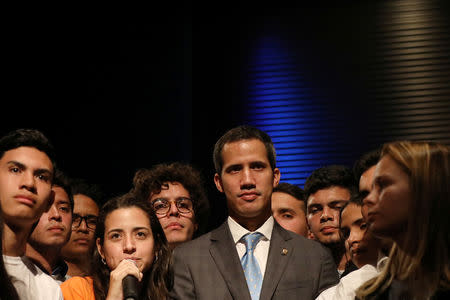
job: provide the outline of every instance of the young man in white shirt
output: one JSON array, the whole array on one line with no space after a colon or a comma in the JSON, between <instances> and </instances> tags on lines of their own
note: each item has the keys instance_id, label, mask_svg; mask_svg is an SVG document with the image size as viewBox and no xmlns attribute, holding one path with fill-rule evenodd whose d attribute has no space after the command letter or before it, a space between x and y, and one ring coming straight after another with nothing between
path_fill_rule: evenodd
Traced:
<instances>
[{"instance_id":1,"label":"young man in white shirt","mask_svg":"<svg viewBox=\"0 0 450 300\"><path fill-rule=\"evenodd\" d=\"M6 269L21 299L40 300L63 299L62 293L57 282L31 262L25 255L26 244L34 225L39 219L43 212L49 209L52 203L52 184L55 165L53 147L45 136L37 130L19 129L9 133L0 139L0 200L4 222L2 253Z\"/></svg>"}]
</instances>

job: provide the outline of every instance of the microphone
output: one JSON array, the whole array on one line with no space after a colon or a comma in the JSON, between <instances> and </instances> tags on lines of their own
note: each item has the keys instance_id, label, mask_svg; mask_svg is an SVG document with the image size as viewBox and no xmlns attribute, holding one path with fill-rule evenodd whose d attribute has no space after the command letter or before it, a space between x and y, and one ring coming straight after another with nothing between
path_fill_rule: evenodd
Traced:
<instances>
[{"instance_id":1,"label":"microphone","mask_svg":"<svg viewBox=\"0 0 450 300\"><path fill-rule=\"evenodd\" d=\"M131 275L128 275L123 278L122 284L124 300L138 300L138 296L139 292L138 287L138 280L135 276Z\"/></svg>"}]
</instances>

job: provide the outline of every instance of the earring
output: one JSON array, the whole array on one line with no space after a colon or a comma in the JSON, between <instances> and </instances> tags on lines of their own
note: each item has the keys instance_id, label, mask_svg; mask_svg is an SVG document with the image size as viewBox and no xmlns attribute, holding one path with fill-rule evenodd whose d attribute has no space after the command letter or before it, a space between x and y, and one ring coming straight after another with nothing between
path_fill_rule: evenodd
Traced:
<instances>
[{"instance_id":1,"label":"earring","mask_svg":"<svg viewBox=\"0 0 450 300\"><path fill-rule=\"evenodd\" d=\"M101 258L102 263L105 265L106 265L106 260L103 258Z\"/></svg>"},{"instance_id":2,"label":"earring","mask_svg":"<svg viewBox=\"0 0 450 300\"><path fill-rule=\"evenodd\" d=\"M156 262L158 259L158 254L156 251L155 256L154 262Z\"/></svg>"}]
</instances>

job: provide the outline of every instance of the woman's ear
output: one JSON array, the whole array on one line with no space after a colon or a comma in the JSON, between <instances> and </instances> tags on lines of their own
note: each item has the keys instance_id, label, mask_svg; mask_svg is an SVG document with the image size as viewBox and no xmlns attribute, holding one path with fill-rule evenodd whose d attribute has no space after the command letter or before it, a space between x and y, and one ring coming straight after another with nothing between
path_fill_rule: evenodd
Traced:
<instances>
[{"instance_id":1,"label":"woman's ear","mask_svg":"<svg viewBox=\"0 0 450 300\"><path fill-rule=\"evenodd\" d=\"M100 238L97 238L96 240L96 244L98 252L100 255L103 261L105 258L102 247L100 240Z\"/></svg>"}]
</instances>

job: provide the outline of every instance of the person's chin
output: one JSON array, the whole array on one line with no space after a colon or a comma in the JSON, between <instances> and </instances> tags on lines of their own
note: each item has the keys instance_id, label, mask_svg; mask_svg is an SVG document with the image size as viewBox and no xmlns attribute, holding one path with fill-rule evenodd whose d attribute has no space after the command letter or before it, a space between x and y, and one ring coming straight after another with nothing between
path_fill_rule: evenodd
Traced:
<instances>
[{"instance_id":1,"label":"person's chin","mask_svg":"<svg viewBox=\"0 0 450 300\"><path fill-rule=\"evenodd\" d=\"M337 244L342 242L339 236L331 235L325 235L324 237L323 235L321 239L320 239L323 244Z\"/></svg>"},{"instance_id":2,"label":"person's chin","mask_svg":"<svg viewBox=\"0 0 450 300\"><path fill-rule=\"evenodd\" d=\"M189 240L186 232L182 231L172 231L167 237L168 242L170 243L174 242L175 243L185 242L185 241Z\"/></svg>"}]
</instances>

